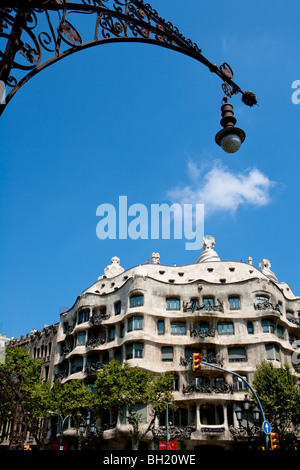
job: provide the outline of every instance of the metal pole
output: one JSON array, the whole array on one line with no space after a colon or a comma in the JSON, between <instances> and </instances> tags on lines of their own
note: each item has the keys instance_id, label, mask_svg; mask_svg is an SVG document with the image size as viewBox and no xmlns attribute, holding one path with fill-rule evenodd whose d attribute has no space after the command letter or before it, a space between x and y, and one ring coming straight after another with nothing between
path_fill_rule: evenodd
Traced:
<instances>
[{"instance_id":1,"label":"metal pole","mask_svg":"<svg viewBox=\"0 0 300 470\"><path fill-rule=\"evenodd\" d=\"M217 369L231 374L240 378L250 389L253 394L260 409L262 416L263 421L265 421L265 415L260 401L256 393L253 388L245 378L235 372L228 370L214 364L212 364L202 360L202 364L212 367ZM269 436L265 433L266 450L269 450Z\"/></svg>"},{"instance_id":2,"label":"metal pole","mask_svg":"<svg viewBox=\"0 0 300 470\"><path fill-rule=\"evenodd\" d=\"M168 402L167 404L166 416L167 424L167 451L169 448L169 422L168 407Z\"/></svg>"},{"instance_id":3,"label":"metal pole","mask_svg":"<svg viewBox=\"0 0 300 470\"><path fill-rule=\"evenodd\" d=\"M166 434L167 432L166 441L166 445L167 449L165 450L169 450L169 415L168 408L169 404L172 404L169 402L164 402L166 405Z\"/></svg>"},{"instance_id":4,"label":"metal pole","mask_svg":"<svg viewBox=\"0 0 300 470\"><path fill-rule=\"evenodd\" d=\"M64 429L63 431L65 420L72 416L70 415L68 415L64 418L58 413L50 411L47 411L51 414L57 415L60 419L60 433L59 446L59 450L64 450L60 448L62 447L63 435Z\"/></svg>"}]
</instances>

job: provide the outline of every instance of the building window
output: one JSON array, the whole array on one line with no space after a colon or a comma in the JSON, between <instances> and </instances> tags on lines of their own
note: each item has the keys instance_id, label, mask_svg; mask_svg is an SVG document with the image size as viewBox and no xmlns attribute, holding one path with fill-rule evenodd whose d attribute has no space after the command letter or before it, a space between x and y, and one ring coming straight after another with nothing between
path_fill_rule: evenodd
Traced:
<instances>
[{"instance_id":1,"label":"building window","mask_svg":"<svg viewBox=\"0 0 300 470\"><path fill-rule=\"evenodd\" d=\"M115 303L114 306L114 311L115 315L119 315L121 312L121 302L119 301Z\"/></svg>"},{"instance_id":2,"label":"building window","mask_svg":"<svg viewBox=\"0 0 300 470\"><path fill-rule=\"evenodd\" d=\"M233 335L234 333L234 326L232 322L219 322L218 325L218 334L223 335Z\"/></svg>"},{"instance_id":3,"label":"building window","mask_svg":"<svg viewBox=\"0 0 300 470\"><path fill-rule=\"evenodd\" d=\"M176 298L168 298L167 300L166 309L169 310L180 310L180 299Z\"/></svg>"},{"instance_id":4,"label":"building window","mask_svg":"<svg viewBox=\"0 0 300 470\"><path fill-rule=\"evenodd\" d=\"M114 355L114 359L120 363L122 362L122 351L120 350L116 350L118 351L115 351Z\"/></svg>"},{"instance_id":5,"label":"building window","mask_svg":"<svg viewBox=\"0 0 300 470\"><path fill-rule=\"evenodd\" d=\"M136 295L132 295L130 298L130 307L138 307L143 306L144 302L144 296L142 294L138 294Z\"/></svg>"},{"instance_id":6,"label":"building window","mask_svg":"<svg viewBox=\"0 0 300 470\"><path fill-rule=\"evenodd\" d=\"M165 332L165 325L164 320L158 320L157 323L157 331L159 335L163 335Z\"/></svg>"},{"instance_id":7,"label":"building window","mask_svg":"<svg viewBox=\"0 0 300 470\"><path fill-rule=\"evenodd\" d=\"M175 410L173 410L169 408L168 412L168 416L169 422L171 422L173 427L174 426L179 427L183 427L188 425L188 412L187 408L178 408ZM159 425L162 426L166 426L166 411L160 415L159 421Z\"/></svg>"},{"instance_id":8,"label":"building window","mask_svg":"<svg viewBox=\"0 0 300 470\"><path fill-rule=\"evenodd\" d=\"M173 347L166 346L161 348L162 362L172 362L173 360Z\"/></svg>"},{"instance_id":9,"label":"building window","mask_svg":"<svg viewBox=\"0 0 300 470\"><path fill-rule=\"evenodd\" d=\"M81 332L77 334L76 341L76 346L85 345L86 339L86 332Z\"/></svg>"},{"instance_id":10,"label":"building window","mask_svg":"<svg viewBox=\"0 0 300 470\"><path fill-rule=\"evenodd\" d=\"M202 376L197 376L199 377L195 377L195 385L197 388L206 387L210 386L210 381L208 377Z\"/></svg>"},{"instance_id":11,"label":"building window","mask_svg":"<svg viewBox=\"0 0 300 470\"><path fill-rule=\"evenodd\" d=\"M128 344L126 348L126 359L141 358L143 358L143 353L144 347L143 343L140 343L136 342L134 343Z\"/></svg>"},{"instance_id":12,"label":"building window","mask_svg":"<svg viewBox=\"0 0 300 470\"><path fill-rule=\"evenodd\" d=\"M234 391L240 392L245 391L247 391L248 388L247 385L240 377L234 376L233 379L233 385ZM246 380L247 380L247 376L241 376Z\"/></svg>"},{"instance_id":13,"label":"building window","mask_svg":"<svg viewBox=\"0 0 300 470\"><path fill-rule=\"evenodd\" d=\"M221 405L216 405L210 404L212 405L205 404L207 405L201 405L200 408L200 416L201 424L206 425L219 425L223 424L224 420L223 406Z\"/></svg>"},{"instance_id":14,"label":"building window","mask_svg":"<svg viewBox=\"0 0 300 470\"><path fill-rule=\"evenodd\" d=\"M294 318L294 313L291 311L286 311L286 315L287 319L293 322Z\"/></svg>"},{"instance_id":15,"label":"building window","mask_svg":"<svg viewBox=\"0 0 300 470\"><path fill-rule=\"evenodd\" d=\"M90 316L90 311L89 309L85 309L85 310L80 311L78 315L78 324L88 321Z\"/></svg>"},{"instance_id":16,"label":"building window","mask_svg":"<svg viewBox=\"0 0 300 470\"><path fill-rule=\"evenodd\" d=\"M284 329L283 327L278 325L277 328L277 335L280 339L284 339Z\"/></svg>"},{"instance_id":17,"label":"building window","mask_svg":"<svg viewBox=\"0 0 300 470\"><path fill-rule=\"evenodd\" d=\"M125 333L125 327L124 323L121 323L120 326L120 338L123 338Z\"/></svg>"},{"instance_id":18,"label":"building window","mask_svg":"<svg viewBox=\"0 0 300 470\"><path fill-rule=\"evenodd\" d=\"M173 375L174 379L173 384L173 391L179 391L179 375L175 373Z\"/></svg>"},{"instance_id":19,"label":"building window","mask_svg":"<svg viewBox=\"0 0 300 470\"><path fill-rule=\"evenodd\" d=\"M269 319L263 319L262 322L262 328L264 333L274 333L275 329L274 323L273 320Z\"/></svg>"},{"instance_id":20,"label":"building window","mask_svg":"<svg viewBox=\"0 0 300 470\"><path fill-rule=\"evenodd\" d=\"M216 354L215 349L211 348L207 348L209 349L203 350L202 355L203 360L210 363L216 363ZM198 351L200 350L196 351L194 352L200 352Z\"/></svg>"},{"instance_id":21,"label":"building window","mask_svg":"<svg viewBox=\"0 0 300 470\"><path fill-rule=\"evenodd\" d=\"M200 325L200 331L203 332L209 333L210 327L209 329L209 324L206 322L201 322Z\"/></svg>"},{"instance_id":22,"label":"building window","mask_svg":"<svg viewBox=\"0 0 300 470\"><path fill-rule=\"evenodd\" d=\"M230 363L239 362L246 362L247 360L247 356L245 348L241 347L233 347L228 349L228 359Z\"/></svg>"},{"instance_id":23,"label":"building window","mask_svg":"<svg viewBox=\"0 0 300 470\"><path fill-rule=\"evenodd\" d=\"M248 334L254 334L254 329L253 322L247 322L247 330Z\"/></svg>"},{"instance_id":24,"label":"building window","mask_svg":"<svg viewBox=\"0 0 300 470\"><path fill-rule=\"evenodd\" d=\"M128 319L127 332L129 332L135 330L142 330L143 328L143 317L141 316L134 316Z\"/></svg>"},{"instance_id":25,"label":"building window","mask_svg":"<svg viewBox=\"0 0 300 470\"><path fill-rule=\"evenodd\" d=\"M240 308L240 301L239 297L231 297L230 296L229 301L230 310L239 310Z\"/></svg>"},{"instance_id":26,"label":"building window","mask_svg":"<svg viewBox=\"0 0 300 470\"><path fill-rule=\"evenodd\" d=\"M204 309L209 311L214 310L214 298L203 298Z\"/></svg>"},{"instance_id":27,"label":"building window","mask_svg":"<svg viewBox=\"0 0 300 470\"><path fill-rule=\"evenodd\" d=\"M113 326L109 328L108 331L108 340L106 341L110 342L114 340L115 338L115 326Z\"/></svg>"},{"instance_id":28,"label":"building window","mask_svg":"<svg viewBox=\"0 0 300 470\"><path fill-rule=\"evenodd\" d=\"M296 340L297 342L297 336L293 334L289 334L289 342L293 347L293 344Z\"/></svg>"},{"instance_id":29,"label":"building window","mask_svg":"<svg viewBox=\"0 0 300 470\"><path fill-rule=\"evenodd\" d=\"M266 353L266 358L269 360L275 360L279 361L279 349L277 345L273 344L267 344L265 345Z\"/></svg>"},{"instance_id":30,"label":"building window","mask_svg":"<svg viewBox=\"0 0 300 470\"><path fill-rule=\"evenodd\" d=\"M174 335L185 335L186 333L186 326L185 322L172 322L171 325L171 334Z\"/></svg>"},{"instance_id":31,"label":"building window","mask_svg":"<svg viewBox=\"0 0 300 470\"><path fill-rule=\"evenodd\" d=\"M78 358L74 358L71 363L71 374L82 371L83 369L83 358L81 357L76 357Z\"/></svg>"}]
</instances>

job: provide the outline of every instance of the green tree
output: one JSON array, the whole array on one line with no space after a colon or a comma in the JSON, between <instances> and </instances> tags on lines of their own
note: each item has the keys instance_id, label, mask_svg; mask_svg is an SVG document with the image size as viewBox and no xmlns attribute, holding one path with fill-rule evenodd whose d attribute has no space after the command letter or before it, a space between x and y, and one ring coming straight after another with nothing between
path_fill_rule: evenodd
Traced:
<instances>
[{"instance_id":1,"label":"green tree","mask_svg":"<svg viewBox=\"0 0 300 470\"><path fill-rule=\"evenodd\" d=\"M140 442L145 435L153 428L156 417L160 415L166 408L166 402L173 403L173 397L172 393L173 385L173 374L166 374L155 377L149 371L143 370L138 367L132 367L127 363L122 367L118 361L112 361L99 372L95 383L94 402L97 407L103 411L117 412L122 415L132 427L132 449L137 450ZM150 406L152 412L152 416L146 427L140 428L143 421L142 415L139 411L140 404Z\"/></svg>"},{"instance_id":2,"label":"green tree","mask_svg":"<svg viewBox=\"0 0 300 470\"><path fill-rule=\"evenodd\" d=\"M292 373L288 365L276 367L270 362L263 362L257 369L254 378L253 384L260 399L267 419L270 423L273 431L279 433L280 444L280 448L288 449L297 447L297 440L295 435L295 431L300 424L300 392L299 385L296 378Z\"/></svg>"},{"instance_id":3,"label":"green tree","mask_svg":"<svg viewBox=\"0 0 300 470\"><path fill-rule=\"evenodd\" d=\"M80 381L74 380L63 384L55 382L51 390L50 409L51 413L55 413L63 417L63 418L69 415L73 418L76 423L83 418L88 407L89 409L91 405L91 391Z\"/></svg>"},{"instance_id":4,"label":"green tree","mask_svg":"<svg viewBox=\"0 0 300 470\"><path fill-rule=\"evenodd\" d=\"M48 383L43 381L40 375L42 362L31 359L27 351L16 347L7 347L5 353L5 363L0 365L0 422L11 421L18 415L19 418L35 438L38 446L42 444L45 434L44 422L40 419L45 415L50 403L50 388Z\"/></svg>"},{"instance_id":5,"label":"green tree","mask_svg":"<svg viewBox=\"0 0 300 470\"><path fill-rule=\"evenodd\" d=\"M80 422L84 422L87 411L90 408L92 403L91 399L92 395L90 391L81 381L75 380L63 384L55 382L51 390L49 411L48 415L53 417L58 426L59 430L61 429L62 421L70 416L78 432Z\"/></svg>"}]
</instances>

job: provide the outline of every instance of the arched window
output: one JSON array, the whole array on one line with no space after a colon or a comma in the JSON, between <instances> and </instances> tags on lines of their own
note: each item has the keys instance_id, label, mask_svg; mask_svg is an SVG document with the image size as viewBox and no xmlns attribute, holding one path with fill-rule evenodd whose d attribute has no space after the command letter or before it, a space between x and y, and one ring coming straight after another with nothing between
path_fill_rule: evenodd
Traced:
<instances>
[{"instance_id":1,"label":"arched window","mask_svg":"<svg viewBox=\"0 0 300 470\"><path fill-rule=\"evenodd\" d=\"M145 295L141 294L130 295L130 307L139 307L144 305L144 296Z\"/></svg>"},{"instance_id":2,"label":"arched window","mask_svg":"<svg viewBox=\"0 0 300 470\"><path fill-rule=\"evenodd\" d=\"M83 309L85 310L81 310L78 314L78 324L80 324L89 320L90 314L90 309Z\"/></svg>"}]
</instances>

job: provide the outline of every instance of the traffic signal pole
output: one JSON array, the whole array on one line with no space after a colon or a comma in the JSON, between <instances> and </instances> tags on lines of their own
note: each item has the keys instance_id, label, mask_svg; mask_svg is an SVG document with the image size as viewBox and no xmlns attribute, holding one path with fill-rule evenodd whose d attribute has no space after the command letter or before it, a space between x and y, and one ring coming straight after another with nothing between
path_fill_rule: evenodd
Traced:
<instances>
[{"instance_id":1,"label":"traffic signal pole","mask_svg":"<svg viewBox=\"0 0 300 470\"><path fill-rule=\"evenodd\" d=\"M261 413L263 421L265 421L265 415L260 401L256 393L253 388L245 378L235 372L228 370L214 364L201 360L201 363L205 365L231 374L232 375L236 376L242 380L247 386L251 391L256 401ZM269 435L265 433L265 440L266 450L270 450L269 439Z\"/></svg>"}]
</instances>

